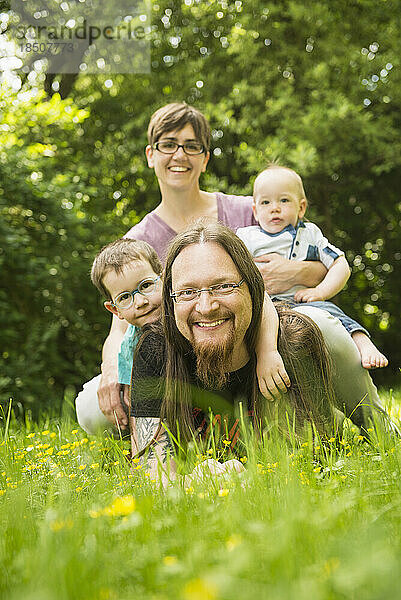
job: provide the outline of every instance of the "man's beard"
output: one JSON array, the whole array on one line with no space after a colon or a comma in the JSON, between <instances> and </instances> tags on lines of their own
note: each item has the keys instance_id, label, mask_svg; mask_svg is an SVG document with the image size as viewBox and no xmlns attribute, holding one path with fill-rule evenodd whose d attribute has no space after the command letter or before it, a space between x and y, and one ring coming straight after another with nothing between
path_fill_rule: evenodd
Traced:
<instances>
[{"instance_id":1,"label":"man's beard","mask_svg":"<svg viewBox=\"0 0 401 600\"><path fill-rule=\"evenodd\" d=\"M235 343L234 329L232 327L229 333L224 340L214 342L211 340L196 344L193 347L196 358L196 374L199 379L206 389L214 390L221 389L226 385L228 378L227 366L230 365Z\"/></svg>"}]
</instances>

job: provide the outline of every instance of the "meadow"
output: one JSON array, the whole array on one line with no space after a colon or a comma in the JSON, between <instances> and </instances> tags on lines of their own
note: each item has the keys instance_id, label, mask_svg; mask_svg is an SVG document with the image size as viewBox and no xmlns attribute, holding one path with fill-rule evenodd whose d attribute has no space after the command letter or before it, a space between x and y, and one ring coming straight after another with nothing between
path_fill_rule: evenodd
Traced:
<instances>
[{"instance_id":1,"label":"meadow","mask_svg":"<svg viewBox=\"0 0 401 600\"><path fill-rule=\"evenodd\" d=\"M9 600L126 599L161 600L173 598L185 600L310 599L340 599L371 600L399 598L401 582L401 442L385 435L373 435L369 443L350 426L340 437L321 444L311 438L301 443L287 443L273 435L261 448L248 441L239 454L246 471L220 481L212 477L188 487L176 482L165 491L158 489L138 462L127 463L128 441L102 437L88 438L68 415L60 419L43 417L39 424L14 418L12 409L1 416L0 451L0 597ZM401 390L384 394L394 418L400 418ZM224 459L227 448L223 445L192 457L196 464L213 455Z\"/></svg>"}]
</instances>

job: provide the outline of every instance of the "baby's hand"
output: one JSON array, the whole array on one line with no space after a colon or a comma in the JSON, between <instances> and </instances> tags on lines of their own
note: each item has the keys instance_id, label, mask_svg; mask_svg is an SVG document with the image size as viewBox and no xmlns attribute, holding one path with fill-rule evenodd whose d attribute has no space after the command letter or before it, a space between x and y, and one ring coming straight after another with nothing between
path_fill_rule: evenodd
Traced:
<instances>
[{"instance_id":1,"label":"baby's hand","mask_svg":"<svg viewBox=\"0 0 401 600\"><path fill-rule=\"evenodd\" d=\"M305 288L297 291L294 295L295 301L300 303L303 302L322 301L326 299L318 290L317 288Z\"/></svg>"},{"instance_id":2,"label":"baby's hand","mask_svg":"<svg viewBox=\"0 0 401 600\"><path fill-rule=\"evenodd\" d=\"M256 369L260 391L268 400L273 401L277 397L286 392L291 383L280 354L276 349L263 354L262 361L259 356Z\"/></svg>"}]
</instances>

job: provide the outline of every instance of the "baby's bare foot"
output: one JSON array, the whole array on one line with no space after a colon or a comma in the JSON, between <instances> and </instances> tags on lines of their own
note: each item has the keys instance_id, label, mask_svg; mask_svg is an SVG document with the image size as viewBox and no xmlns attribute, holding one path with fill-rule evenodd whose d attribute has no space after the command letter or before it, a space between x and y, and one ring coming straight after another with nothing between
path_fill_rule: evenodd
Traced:
<instances>
[{"instance_id":1,"label":"baby's bare foot","mask_svg":"<svg viewBox=\"0 0 401 600\"><path fill-rule=\"evenodd\" d=\"M362 332L356 332L351 336L358 349L361 357L361 363L364 368L368 369L383 368L388 365L388 360L376 347L372 342L369 337Z\"/></svg>"}]
</instances>

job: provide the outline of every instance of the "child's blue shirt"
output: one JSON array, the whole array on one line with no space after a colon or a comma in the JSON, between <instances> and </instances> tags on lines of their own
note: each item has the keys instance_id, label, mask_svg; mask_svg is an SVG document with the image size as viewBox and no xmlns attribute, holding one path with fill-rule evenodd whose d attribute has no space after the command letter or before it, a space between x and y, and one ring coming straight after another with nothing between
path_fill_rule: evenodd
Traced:
<instances>
[{"instance_id":1,"label":"child's blue shirt","mask_svg":"<svg viewBox=\"0 0 401 600\"><path fill-rule=\"evenodd\" d=\"M140 336L140 330L133 325L129 325L123 337L118 355L118 375L119 383L122 384L130 385L133 362L133 357L134 351Z\"/></svg>"}]
</instances>

